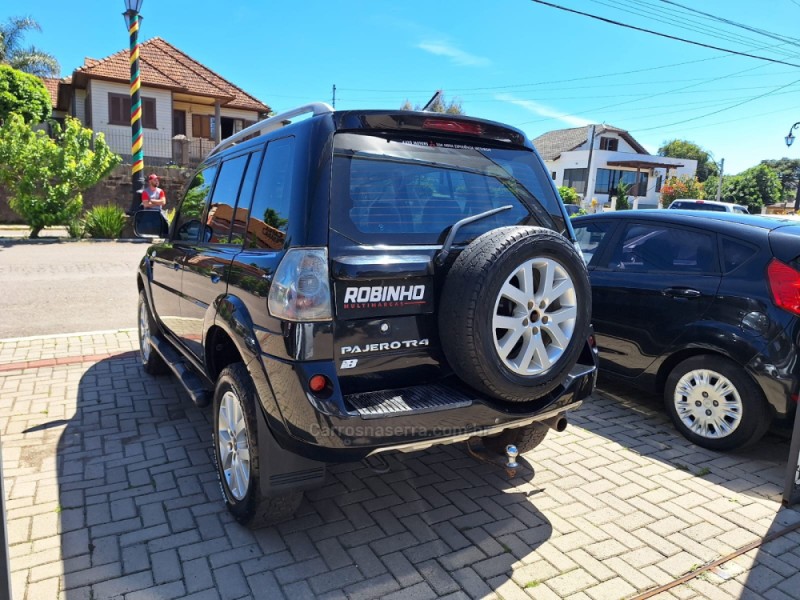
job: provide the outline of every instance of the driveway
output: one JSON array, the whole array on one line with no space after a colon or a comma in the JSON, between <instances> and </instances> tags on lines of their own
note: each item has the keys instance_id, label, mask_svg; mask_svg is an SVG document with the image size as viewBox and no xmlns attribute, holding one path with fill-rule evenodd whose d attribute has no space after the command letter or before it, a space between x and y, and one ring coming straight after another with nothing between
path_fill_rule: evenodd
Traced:
<instances>
[{"instance_id":1,"label":"driveway","mask_svg":"<svg viewBox=\"0 0 800 600\"><path fill-rule=\"evenodd\" d=\"M11 337L117 329L135 326L137 293L135 282L135 270L147 247L145 243L129 242L56 242L24 243L0 240L0 284L3 296L3 317L0 321L0 339Z\"/></svg>"},{"instance_id":2,"label":"driveway","mask_svg":"<svg viewBox=\"0 0 800 600\"><path fill-rule=\"evenodd\" d=\"M390 471L380 475L360 463L334 466L326 486L308 493L296 519L254 533L236 524L224 508L211 457L210 412L195 408L173 378L147 377L138 365L134 330L92 335L0 341L0 413L14 597L20 600L46 599L289 598L369 599L560 598L601 600L633 597L666 584L657 598L767 598L777 600L800 597L800 512L779 506L789 440L771 435L749 451L724 455L692 446L673 430L656 404L598 395L577 411L564 434L551 433L540 448L527 455L536 476L509 478L505 471L471 456L464 444L388 456ZM765 535L795 527L760 546ZM711 570L703 566L721 558L726 560Z\"/></svg>"}]
</instances>

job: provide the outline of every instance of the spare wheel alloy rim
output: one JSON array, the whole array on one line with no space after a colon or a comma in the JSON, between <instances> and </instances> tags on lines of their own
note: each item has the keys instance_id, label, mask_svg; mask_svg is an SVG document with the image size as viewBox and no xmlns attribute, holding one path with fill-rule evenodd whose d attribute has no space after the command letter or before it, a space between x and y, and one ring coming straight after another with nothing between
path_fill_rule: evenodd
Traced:
<instances>
[{"instance_id":1,"label":"spare wheel alloy rim","mask_svg":"<svg viewBox=\"0 0 800 600\"><path fill-rule=\"evenodd\" d=\"M673 401L679 419L690 431L704 438L711 439L723 438L734 432L742 421L743 404L737 389L729 379L717 372L705 369L698 369L686 373L677 383L674 394Z\"/></svg>"},{"instance_id":2,"label":"spare wheel alloy rim","mask_svg":"<svg viewBox=\"0 0 800 600\"><path fill-rule=\"evenodd\" d=\"M139 326L140 348L142 359L145 363L149 360L150 354L152 350L150 342L149 316L147 306L145 302L140 302Z\"/></svg>"},{"instance_id":3,"label":"spare wheel alloy rim","mask_svg":"<svg viewBox=\"0 0 800 600\"><path fill-rule=\"evenodd\" d=\"M240 402L235 392L229 390L224 393L219 406L217 435L220 464L228 488L235 499L241 501L246 495L250 478L250 453L244 416Z\"/></svg>"},{"instance_id":4,"label":"spare wheel alloy rim","mask_svg":"<svg viewBox=\"0 0 800 600\"><path fill-rule=\"evenodd\" d=\"M502 286L494 303L492 322L494 346L505 367L517 374L525 376L535 376L547 371L558 361L566 350L574 333L577 316L577 296L574 282L563 265L551 258L532 258L513 270Z\"/></svg>"}]
</instances>

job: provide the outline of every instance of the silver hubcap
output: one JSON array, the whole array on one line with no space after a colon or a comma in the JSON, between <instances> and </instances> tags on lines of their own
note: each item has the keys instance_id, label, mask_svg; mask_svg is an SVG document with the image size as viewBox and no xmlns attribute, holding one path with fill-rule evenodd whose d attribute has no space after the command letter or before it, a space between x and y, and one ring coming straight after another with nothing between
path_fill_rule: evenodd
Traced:
<instances>
[{"instance_id":1,"label":"silver hubcap","mask_svg":"<svg viewBox=\"0 0 800 600\"><path fill-rule=\"evenodd\" d=\"M146 303L140 301L139 318L139 336L141 357L143 362L147 362L149 359L151 351L149 321L148 309Z\"/></svg>"},{"instance_id":2,"label":"silver hubcap","mask_svg":"<svg viewBox=\"0 0 800 600\"><path fill-rule=\"evenodd\" d=\"M536 375L548 370L564 353L573 335L577 316L576 293L574 284L567 271L561 264L550 258L534 258L526 262L513 271L503 285L495 302L492 321L493 336L495 348L504 365L515 373L527 376Z\"/></svg>"},{"instance_id":3,"label":"silver hubcap","mask_svg":"<svg viewBox=\"0 0 800 600\"><path fill-rule=\"evenodd\" d=\"M250 454L244 417L239 399L233 391L226 391L220 402L217 434L218 448L222 471L228 488L236 500L242 500L247 493L250 476Z\"/></svg>"},{"instance_id":4,"label":"silver hubcap","mask_svg":"<svg viewBox=\"0 0 800 600\"><path fill-rule=\"evenodd\" d=\"M715 371L700 369L685 374L677 383L673 400L679 418L690 431L705 438L716 439L725 437L734 432L741 422L743 407L741 397L731 381Z\"/></svg>"}]
</instances>

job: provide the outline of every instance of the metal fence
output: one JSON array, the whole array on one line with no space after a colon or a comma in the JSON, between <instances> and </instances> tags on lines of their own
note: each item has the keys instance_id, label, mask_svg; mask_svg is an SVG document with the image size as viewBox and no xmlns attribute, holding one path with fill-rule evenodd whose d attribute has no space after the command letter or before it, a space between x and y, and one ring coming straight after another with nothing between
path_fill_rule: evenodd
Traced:
<instances>
[{"instance_id":1,"label":"metal fence","mask_svg":"<svg viewBox=\"0 0 800 600\"><path fill-rule=\"evenodd\" d=\"M153 166L162 165L177 165L191 167L197 166L216 144L213 140L201 138L192 138L184 136L176 136L172 138L162 134L154 133L149 135L145 129L143 147L144 151L145 163ZM104 133L105 141L114 152L122 156L124 162L131 163L130 140L130 132L112 131Z\"/></svg>"}]
</instances>

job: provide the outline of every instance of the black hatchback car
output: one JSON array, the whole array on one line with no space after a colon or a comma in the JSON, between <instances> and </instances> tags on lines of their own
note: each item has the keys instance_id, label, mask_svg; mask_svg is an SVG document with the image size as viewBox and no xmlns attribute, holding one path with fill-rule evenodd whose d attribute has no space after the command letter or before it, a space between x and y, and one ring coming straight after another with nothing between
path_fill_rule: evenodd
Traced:
<instances>
[{"instance_id":1,"label":"black hatchback car","mask_svg":"<svg viewBox=\"0 0 800 600\"><path fill-rule=\"evenodd\" d=\"M691 441L706 448L726 450L749 445L760 439L774 418L793 415L797 407L800 378L800 317L800 224L794 221L747 215L674 210L626 211L576 217L572 222L590 272L593 300L593 322L601 360L601 372L639 387L663 393L666 409L679 431Z\"/></svg>"}]
</instances>

